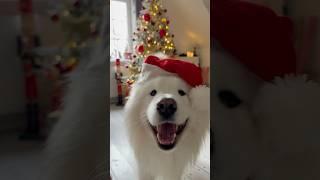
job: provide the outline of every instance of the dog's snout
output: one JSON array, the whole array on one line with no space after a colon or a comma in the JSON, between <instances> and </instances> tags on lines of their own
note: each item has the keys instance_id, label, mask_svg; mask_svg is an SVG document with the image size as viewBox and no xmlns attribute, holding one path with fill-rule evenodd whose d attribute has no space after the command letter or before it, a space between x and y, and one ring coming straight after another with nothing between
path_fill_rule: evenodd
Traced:
<instances>
[{"instance_id":1,"label":"dog's snout","mask_svg":"<svg viewBox=\"0 0 320 180\"><path fill-rule=\"evenodd\" d=\"M165 98L161 100L157 105L157 110L161 117L165 118L163 119L168 119L173 116L177 109L177 104L175 100L171 98Z\"/></svg>"}]
</instances>

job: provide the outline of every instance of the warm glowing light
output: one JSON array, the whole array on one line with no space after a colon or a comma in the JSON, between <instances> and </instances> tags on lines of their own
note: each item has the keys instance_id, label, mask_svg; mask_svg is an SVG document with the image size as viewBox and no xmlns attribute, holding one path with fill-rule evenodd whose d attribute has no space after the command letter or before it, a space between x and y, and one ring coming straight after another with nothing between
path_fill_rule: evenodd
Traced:
<instances>
[{"instance_id":1,"label":"warm glowing light","mask_svg":"<svg viewBox=\"0 0 320 180\"><path fill-rule=\"evenodd\" d=\"M194 55L193 51L187 51L187 57L194 57Z\"/></svg>"},{"instance_id":2,"label":"warm glowing light","mask_svg":"<svg viewBox=\"0 0 320 180\"><path fill-rule=\"evenodd\" d=\"M70 15L70 12L67 10L63 12L63 15L66 17Z\"/></svg>"},{"instance_id":3,"label":"warm glowing light","mask_svg":"<svg viewBox=\"0 0 320 180\"><path fill-rule=\"evenodd\" d=\"M63 58L59 55L57 55L56 58L57 61L61 61L62 59Z\"/></svg>"}]
</instances>

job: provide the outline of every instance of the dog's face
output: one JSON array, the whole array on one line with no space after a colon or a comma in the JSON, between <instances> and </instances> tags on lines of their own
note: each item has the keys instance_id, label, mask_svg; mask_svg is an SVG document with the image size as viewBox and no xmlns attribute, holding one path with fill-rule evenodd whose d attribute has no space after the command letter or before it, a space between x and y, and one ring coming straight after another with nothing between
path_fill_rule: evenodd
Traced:
<instances>
[{"instance_id":1,"label":"dog's face","mask_svg":"<svg viewBox=\"0 0 320 180\"><path fill-rule=\"evenodd\" d=\"M154 137L155 143L157 143L162 150L169 150L173 149L177 146L179 142L179 138L183 135L187 128L188 124L188 119L190 115L191 111L191 104L188 95L190 88L184 81L178 78L174 77L159 77L145 83L139 89L138 87L141 100L145 105L142 119L148 130Z\"/></svg>"}]
</instances>

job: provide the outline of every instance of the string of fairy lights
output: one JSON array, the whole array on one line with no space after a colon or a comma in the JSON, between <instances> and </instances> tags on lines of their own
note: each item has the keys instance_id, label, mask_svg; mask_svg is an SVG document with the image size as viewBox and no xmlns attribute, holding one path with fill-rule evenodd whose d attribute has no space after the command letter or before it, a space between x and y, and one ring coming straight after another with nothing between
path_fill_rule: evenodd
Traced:
<instances>
[{"instance_id":1,"label":"string of fairy lights","mask_svg":"<svg viewBox=\"0 0 320 180\"><path fill-rule=\"evenodd\" d=\"M134 35L133 40L136 45L136 52L134 58L139 62L136 63L141 64L141 62L144 58L152 53L159 52L163 52L164 54L171 55L175 54L176 50L173 41L174 35L169 33L169 24L170 22L167 17L164 16L168 9L164 9L162 5L160 0L147 0L142 2L143 8L138 19L137 28L133 35Z\"/></svg>"},{"instance_id":2,"label":"string of fairy lights","mask_svg":"<svg viewBox=\"0 0 320 180\"><path fill-rule=\"evenodd\" d=\"M55 56L54 64L62 73L71 71L79 62L80 58L87 49L97 42L98 42L102 39L99 36L98 26L101 24L100 20L102 16L102 12L103 8L106 4L106 1L102 0L97 0L93 1L89 0L76 0L72 1L66 1L61 7L57 7L51 14L51 20L56 23L59 23L64 33L65 39L62 45L62 51Z\"/></svg>"}]
</instances>

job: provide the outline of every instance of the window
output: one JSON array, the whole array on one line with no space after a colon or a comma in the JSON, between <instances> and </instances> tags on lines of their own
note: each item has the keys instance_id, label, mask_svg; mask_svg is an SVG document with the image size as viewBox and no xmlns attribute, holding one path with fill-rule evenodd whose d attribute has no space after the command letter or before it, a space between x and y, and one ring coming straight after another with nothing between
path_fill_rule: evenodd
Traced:
<instances>
[{"instance_id":1,"label":"window","mask_svg":"<svg viewBox=\"0 0 320 180\"><path fill-rule=\"evenodd\" d=\"M127 47L131 47L131 17L130 0L111 0L110 7L110 53L111 57L118 57L118 56L122 57Z\"/></svg>"}]
</instances>

